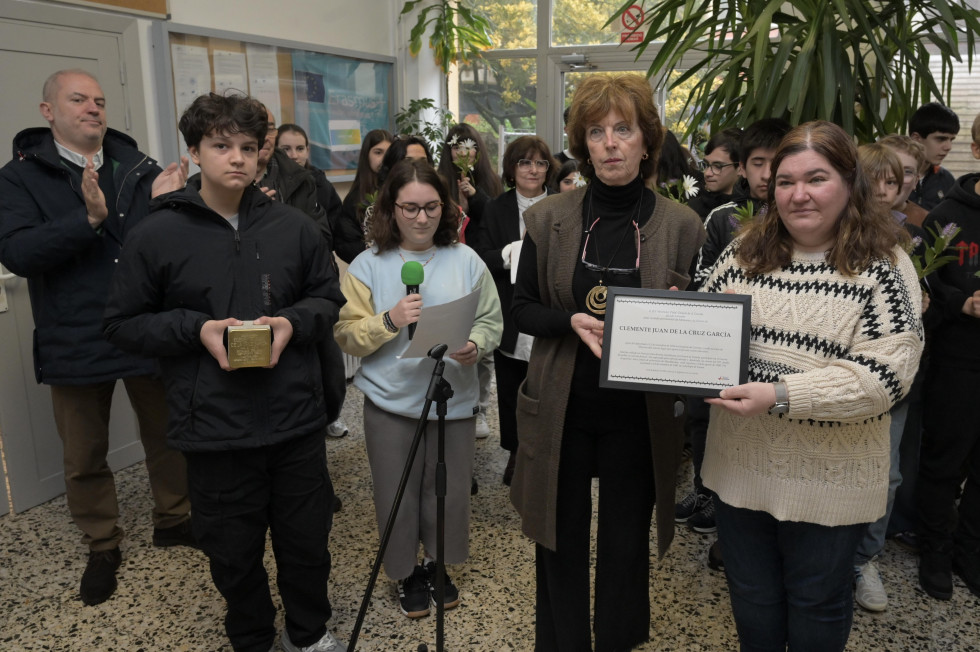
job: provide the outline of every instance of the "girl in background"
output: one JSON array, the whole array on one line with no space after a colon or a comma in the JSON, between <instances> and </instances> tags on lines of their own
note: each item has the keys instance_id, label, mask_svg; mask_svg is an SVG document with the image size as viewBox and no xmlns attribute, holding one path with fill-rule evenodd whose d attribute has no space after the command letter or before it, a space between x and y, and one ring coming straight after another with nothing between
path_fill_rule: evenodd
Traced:
<instances>
[{"instance_id":1,"label":"girl in background","mask_svg":"<svg viewBox=\"0 0 980 652\"><path fill-rule=\"evenodd\" d=\"M335 250L338 256L348 264L365 249L363 224L365 208L371 203L368 199L376 192L379 186L378 173L383 158L393 139L392 135L387 130L377 129L371 131L365 136L358 160L357 170L351 187L343 202L338 227L334 232Z\"/></svg>"},{"instance_id":2,"label":"girl in background","mask_svg":"<svg viewBox=\"0 0 980 652\"><path fill-rule=\"evenodd\" d=\"M501 183L493 169L485 144L477 131L470 124L460 123L451 128L441 149L439 172L447 180L451 197L461 208L473 223L478 223L483 214L483 209L487 201L499 195L502 191ZM460 164L471 169L468 174L463 174Z\"/></svg>"},{"instance_id":3,"label":"girl in background","mask_svg":"<svg viewBox=\"0 0 980 652\"><path fill-rule=\"evenodd\" d=\"M570 159L561 165L556 176L556 180L553 188L559 193L567 192L581 186L579 185L585 182L578 170L578 162L574 159Z\"/></svg>"}]
</instances>

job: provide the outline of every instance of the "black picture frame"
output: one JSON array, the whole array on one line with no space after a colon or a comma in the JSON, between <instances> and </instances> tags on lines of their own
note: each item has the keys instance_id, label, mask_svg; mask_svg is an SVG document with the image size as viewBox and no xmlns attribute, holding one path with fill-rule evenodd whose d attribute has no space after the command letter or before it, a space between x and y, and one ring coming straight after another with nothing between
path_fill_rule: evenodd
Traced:
<instances>
[{"instance_id":1,"label":"black picture frame","mask_svg":"<svg viewBox=\"0 0 980 652\"><path fill-rule=\"evenodd\" d=\"M608 287L599 383L600 387L715 397L725 388L746 383L748 374L749 339L751 324L751 296L747 295L615 287Z\"/></svg>"}]
</instances>

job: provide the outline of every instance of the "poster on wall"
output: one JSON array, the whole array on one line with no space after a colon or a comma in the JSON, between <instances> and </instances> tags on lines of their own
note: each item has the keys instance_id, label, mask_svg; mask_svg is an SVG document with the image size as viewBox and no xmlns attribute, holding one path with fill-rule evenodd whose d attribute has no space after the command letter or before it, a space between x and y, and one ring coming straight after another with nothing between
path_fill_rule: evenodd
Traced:
<instances>
[{"instance_id":1,"label":"poster on wall","mask_svg":"<svg viewBox=\"0 0 980 652\"><path fill-rule=\"evenodd\" d=\"M391 129L393 108L391 99L395 60L375 60L369 55L331 54L310 49L296 49L283 45L263 44L221 36L166 32L171 56L166 60L173 78L174 135L180 140L176 127L179 117L197 96L212 91L222 94L241 92L260 100L272 113L277 124L295 123L307 132L310 143L310 163L324 171L329 176L348 181L353 176L363 141L372 129Z\"/></svg>"},{"instance_id":2,"label":"poster on wall","mask_svg":"<svg viewBox=\"0 0 980 652\"><path fill-rule=\"evenodd\" d=\"M309 137L311 163L316 167L329 170L355 170L363 138L371 130L389 128L389 67L313 52L294 52L292 58L295 115L297 123L307 131Z\"/></svg>"},{"instance_id":3,"label":"poster on wall","mask_svg":"<svg viewBox=\"0 0 980 652\"><path fill-rule=\"evenodd\" d=\"M237 91L241 94L247 94L248 84L246 60L246 56L239 52L215 50L213 54L214 76L214 88L216 93L223 94L229 92Z\"/></svg>"},{"instance_id":4,"label":"poster on wall","mask_svg":"<svg viewBox=\"0 0 980 652\"><path fill-rule=\"evenodd\" d=\"M212 90L210 67L207 48L188 45L174 45L171 49L171 56L177 108L180 114L200 95Z\"/></svg>"},{"instance_id":5,"label":"poster on wall","mask_svg":"<svg viewBox=\"0 0 980 652\"><path fill-rule=\"evenodd\" d=\"M254 98L262 102L273 115L277 123L282 122L283 117L279 91L279 78L276 47L249 43L246 47L246 52L249 88L249 94Z\"/></svg>"}]
</instances>

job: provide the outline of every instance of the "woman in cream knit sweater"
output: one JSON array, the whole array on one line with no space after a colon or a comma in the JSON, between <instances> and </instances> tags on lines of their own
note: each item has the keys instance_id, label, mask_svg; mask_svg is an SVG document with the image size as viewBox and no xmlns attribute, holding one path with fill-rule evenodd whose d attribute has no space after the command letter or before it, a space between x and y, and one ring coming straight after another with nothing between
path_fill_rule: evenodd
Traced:
<instances>
[{"instance_id":1,"label":"woman in cream knit sweater","mask_svg":"<svg viewBox=\"0 0 980 652\"><path fill-rule=\"evenodd\" d=\"M860 171L852 139L836 125L817 121L796 127L784 138L772 164L768 213L748 226L718 260L702 290L752 295L749 383L721 391L721 397L713 400L703 475L705 485L718 494L717 523L742 650L844 650L852 619L853 556L867 525L884 514L889 476L889 408L907 393L917 368L922 346L920 294L915 271L902 246L904 238L889 213L874 202L870 184Z\"/></svg>"}]
</instances>

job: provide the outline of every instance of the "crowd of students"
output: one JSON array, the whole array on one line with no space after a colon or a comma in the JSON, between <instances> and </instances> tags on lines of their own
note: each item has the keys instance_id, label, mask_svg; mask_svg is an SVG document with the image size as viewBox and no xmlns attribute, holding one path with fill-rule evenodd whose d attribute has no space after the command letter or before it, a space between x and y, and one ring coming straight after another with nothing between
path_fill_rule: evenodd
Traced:
<instances>
[{"instance_id":1,"label":"crowd of students","mask_svg":"<svg viewBox=\"0 0 980 652\"><path fill-rule=\"evenodd\" d=\"M598 519L616 545L601 552L607 568L646 569L654 495L672 488L681 422L672 399L596 387L607 284L753 294L751 381L711 399L687 397L683 423L694 466L694 487L674 504L672 520L702 533L720 532L708 565L726 571L743 649L846 643L852 599L871 612L888 608L879 568L887 536L919 553L922 590L939 600L951 599L953 572L980 596L980 438L972 416L980 363L980 173L955 179L941 166L960 124L952 110L932 102L913 114L908 136L890 135L857 149L837 126L817 122L795 128L778 118L710 135L699 164L660 123L647 87L624 76L584 83L566 116L570 147L558 155L537 135L520 136L501 153L502 178L494 173L484 141L469 124L453 126L440 146L438 168L424 139L377 130L365 135L353 185L344 200L309 160L308 137L298 125L278 125L266 107L249 98L210 94L194 100L179 125L199 174L186 181L186 163L166 169L152 190L156 202L113 255L103 326L107 340L128 354L159 359L170 411L168 442L185 456L193 535L181 510L179 542L159 528L160 545L197 545L209 556L213 580L227 602L226 631L235 649L263 651L275 645L274 610L261 558L267 529L271 532L287 626L280 639L285 650L343 650L326 623L330 616L328 539L333 512L341 508L327 470L322 433L343 437L348 427L338 418L345 388L340 350L363 359L353 382L364 394L364 426L379 531L384 527L410 441L429 367L400 356L423 309L479 292L476 317L465 345L448 355L446 373L456 392L449 411L446 563L466 560L475 439L490 434L486 408L495 375L501 445L510 455L501 475L537 547L539 650L589 646L588 535L591 477L634 507ZM435 602L436 464L434 423L425 435L383 564L406 617L424 617ZM52 106L86 92L82 114L104 121L86 137L94 156L78 153L74 173L85 191L71 219L87 239L102 238L113 176L96 172L105 130L102 91L88 72L63 71L53 76ZM624 649L648 637L649 608L632 609L627 633L606 571L597 581L595 649ZM224 340L226 329L249 321L269 328L273 337L268 368L232 370ZM90 559L80 592L90 605L108 599L116 587L119 530ZM0 255L10 268L41 279L20 261L25 235L44 221L13 207L0 214ZM684 207L654 192L659 183L691 175L701 189ZM909 255L923 260L940 236L952 241L949 264L916 276ZM52 113L53 159L74 160L63 116ZM425 282L407 296L398 272L409 260L426 269ZM780 308L803 297L825 317L808 323ZM804 608L794 625L795 598L833 606L822 626ZM668 502L656 507L661 554L673 535ZM460 605L459 589L446 574L444 606ZM823 545L837 551L815 569L811 553ZM973 155L980 160L980 115L971 129ZM614 423L592 407L595 400L619 414ZM5 180L26 169L14 161L5 168ZM626 457L637 466L625 474L613 471ZM334 255L351 266L340 280ZM817 590L797 573L827 581ZM821 345L791 347L794 336ZM762 580L766 565L784 570Z\"/></svg>"}]
</instances>

